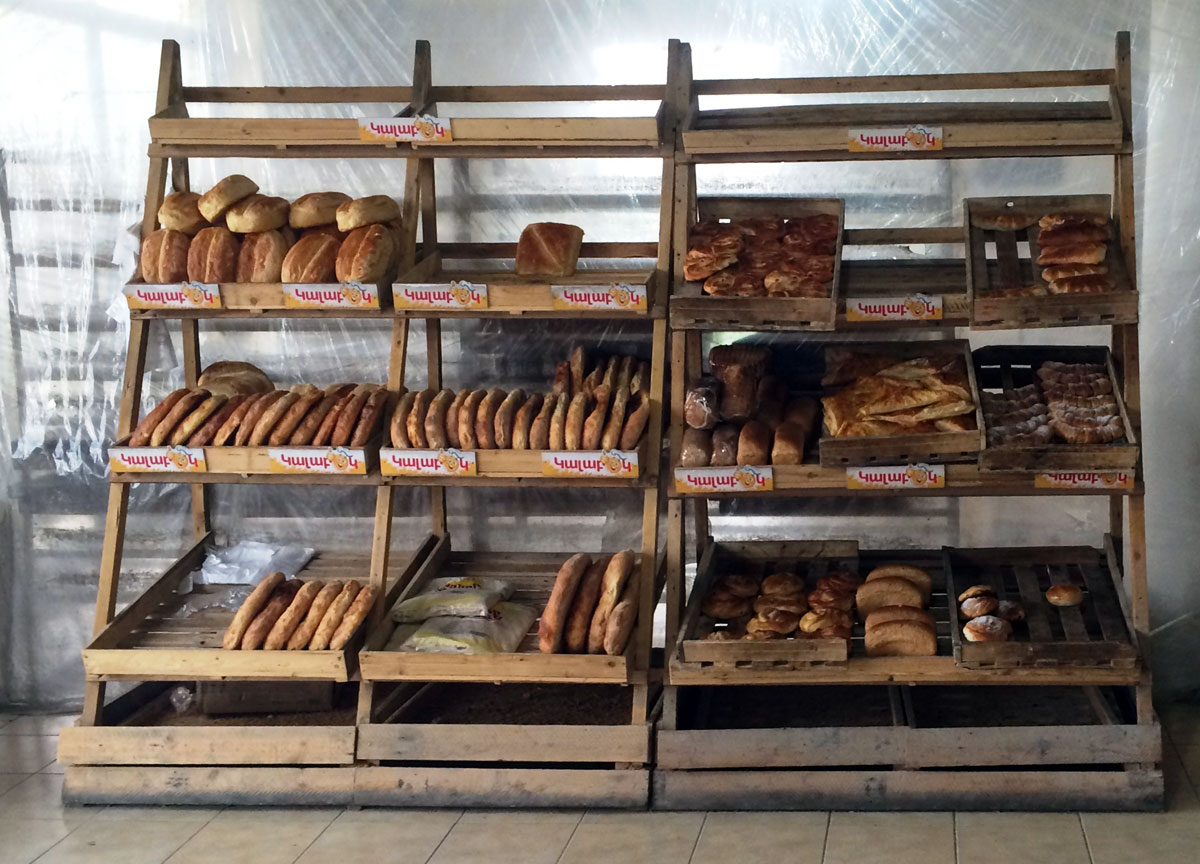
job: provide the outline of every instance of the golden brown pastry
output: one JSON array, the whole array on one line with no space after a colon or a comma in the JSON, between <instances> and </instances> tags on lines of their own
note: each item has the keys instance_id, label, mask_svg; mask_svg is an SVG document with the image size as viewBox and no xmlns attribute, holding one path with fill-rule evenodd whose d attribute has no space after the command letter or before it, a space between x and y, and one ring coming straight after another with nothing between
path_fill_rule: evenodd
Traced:
<instances>
[{"instance_id":1,"label":"golden brown pastry","mask_svg":"<svg viewBox=\"0 0 1200 864\"><path fill-rule=\"evenodd\" d=\"M142 278L147 284L163 284L180 283L188 279L188 261L190 240L186 233L175 230L164 228L150 233L143 242L141 250L140 263Z\"/></svg>"},{"instance_id":2,"label":"golden brown pastry","mask_svg":"<svg viewBox=\"0 0 1200 864\"><path fill-rule=\"evenodd\" d=\"M201 195L193 192L181 191L168 193L158 211L158 221L164 228L181 232L190 236L210 225L197 206Z\"/></svg>"},{"instance_id":3,"label":"golden brown pastry","mask_svg":"<svg viewBox=\"0 0 1200 864\"><path fill-rule=\"evenodd\" d=\"M1011 636L1012 628L1009 622L998 617L990 615L985 615L966 622L963 627L963 635L970 642L996 641L1006 641Z\"/></svg>"},{"instance_id":4,"label":"golden brown pastry","mask_svg":"<svg viewBox=\"0 0 1200 864\"><path fill-rule=\"evenodd\" d=\"M232 205L225 213L226 227L231 231L239 233L252 233L280 229L287 225L290 206L286 199L258 194L252 194Z\"/></svg>"},{"instance_id":5,"label":"golden brown pastry","mask_svg":"<svg viewBox=\"0 0 1200 864\"><path fill-rule=\"evenodd\" d=\"M304 195L294 201L289 208L289 223L292 228L299 229L330 225L336 225L336 211L338 207L351 200L349 196L339 192L316 192Z\"/></svg>"},{"instance_id":6,"label":"golden brown pastry","mask_svg":"<svg viewBox=\"0 0 1200 864\"><path fill-rule=\"evenodd\" d=\"M1083 601L1083 591L1079 586L1071 584L1057 584L1049 587L1045 593L1047 601L1053 605L1063 607L1079 606Z\"/></svg>"},{"instance_id":7,"label":"golden brown pastry","mask_svg":"<svg viewBox=\"0 0 1200 864\"><path fill-rule=\"evenodd\" d=\"M197 205L200 212L209 223L214 223L235 204L245 198L256 193L259 187L251 180L243 175L236 174L225 177L221 180L199 198Z\"/></svg>"},{"instance_id":8,"label":"golden brown pastry","mask_svg":"<svg viewBox=\"0 0 1200 864\"><path fill-rule=\"evenodd\" d=\"M856 573L845 570L838 570L818 579L816 584L816 588L831 588L838 591L854 592L865 580Z\"/></svg>"},{"instance_id":9,"label":"golden brown pastry","mask_svg":"<svg viewBox=\"0 0 1200 864\"><path fill-rule=\"evenodd\" d=\"M1044 267L1048 265L1080 263L1087 264L1100 264L1105 260L1107 249L1107 244L1091 242L1048 246L1042 247L1035 264Z\"/></svg>"},{"instance_id":10,"label":"golden brown pastry","mask_svg":"<svg viewBox=\"0 0 1200 864\"><path fill-rule=\"evenodd\" d=\"M530 224L523 229L517 244L515 271L519 276L569 276L575 273L584 233L578 226L560 223L544 222Z\"/></svg>"},{"instance_id":11,"label":"golden brown pastry","mask_svg":"<svg viewBox=\"0 0 1200 864\"><path fill-rule=\"evenodd\" d=\"M1108 270L1107 266L1103 264L1064 264L1052 266L1042 270L1041 276L1044 282L1049 283L1078 276L1095 275L1102 275L1107 274Z\"/></svg>"},{"instance_id":12,"label":"golden brown pastry","mask_svg":"<svg viewBox=\"0 0 1200 864\"><path fill-rule=\"evenodd\" d=\"M188 280L206 283L233 282L236 276L240 242L228 229L221 227L203 228L191 241L188 252Z\"/></svg>"},{"instance_id":13,"label":"golden brown pastry","mask_svg":"<svg viewBox=\"0 0 1200 864\"><path fill-rule=\"evenodd\" d=\"M801 595L804 591L804 581L792 572L780 571L767 576L761 583L760 592L764 595Z\"/></svg>"},{"instance_id":14,"label":"golden brown pastry","mask_svg":"<svg viewBox=\"0 0 1200 864\"><path fill-rule=\"evenodd\" d=\"M957 600L960 603L972 598L989 596L996 597L997 593L991 585L980 584L969 587L958 595Z\"/></svg>"},{"instance_id":15,"label":"golden brown pastry","mask_svg":"<svg viewBox=\"0 0 1200 864\"><path fill-rule=\"evenodd\" d=\"M768 630L784 635L792 634L799 626L800 616L792 612L779 608L774 608L758 614L747 623L747 632L752 632Z\"/></svg>"},{"instance_id":16,"label":"golden brown pastry","mask_svg":"<svg viewBox=\"0 0 1200 864\"><path fill-rule=\"evenodd\" d=\"M356 282L375 283L382 281L390 268L398 252L393 234L382 225L373 224L352 230L340 246L336 257L335 274L339 282L352 281Z\"/></svg>"},{"instance_id":17,"label":"golden brown pastry","mask_svg":"<svg viewBox=\"0 0 1200 864\"><path fill-rule=\"evenodd\" d=\"M813 610L805 614L799 622L799 628L802 632L810 634L818 634L824 631L849 631L853 623L850 613L834 609L828 610Z\"/></svg>"},{"instance_id":18,"label":"golden brown pastry","mask_svg":"<svg viewBox=\"0 0 1200 864\"><path fill-rule=\"evenodd\" d=\"M284 258L281 270L282 281L286 283L330 283L335 281L336 265L340 244L336 239L326 234L305 234L289 250Z\"/></svg>"},{"instance_id":19,"label":"golden brown pastry","mask_svg":"<svg viewBox=\"0 0 1200 864\"><path fill-rule=\"evenodd\" d=\"M835 610L849 612L854 608L855 596L851 591L841 591L830 588L817 588L807 594L807 601L811 609L815 611Z\"/></svg>"},{"instance_id":20,"label":"golden brown pastry","mask_svg":"<svg viewBox=\"0 0 1200 864\"><path fill-rule=\"evenodd\" d=\"M1116 288L1116 282L1111 276L1103 274L1088 275L1064 278L1051 282L1048 287L1051 294L1057 295L1066 294L1087 294L1104 293L1112 291Z\"/></svg>"},{"instance_id":21,"label":"golden brown pastry","mask_svg":"<svg viewBox=\"0 0 1200 864\"><path fill-rule=\"evenodd\" d=\"M772 595L761 595L753 600L753 608L756 614L763 615L768 614L774 610L782 610L798 616L803 615L810 610L803 594L774 594Z\"/></svg>"},{"instance_id":22,"label":"golden brown pastry","mask_svg":"<svg viewBox=\"0 0 1200 864\"><path fill-rule=\"evenodd\" d=\"M382 223L401 219L400 207L391 197L383 195L375 195L343 202L335 210L336 221L338 230L346 232L375 223Z\"/></svg>"},{"instance_id":23,"label":"golden brown pastry","mask_svg":"<svg viewBox=\"0 0 1200 864\"><path fill-rule=\"evenodd\" d=\"M713 590L706 595L701 606L702 613L711 618L722 620L729 620L749 614L753 611L753 602L750 598L740 597L723 590Z\"/></svg>"},{"instance_id":24,"label":"golden brown pastry","mask_svg":"<svg viewBox=\"0 0 1200 864\"><path fill-rule=\"evenodd\" d=\"M1109 239L1109 230L1107 226L1099 226L1088 224L1073 224L1059 226L1049 229L1044 229L1038 234L1037 241L1038 246L1044 248L1052 246L1058 246L1085 243L1107 243Z\"/></svg>"},{"instance_id":25,"label":"golden brown pastry","mask_svg":"<svg viewBox=\"0 0 1200 864\"><path fill-rule=\"evenodd\" d=\"M238 256L236 270L236 281L240 283L272 283L281 281L283 260L288 250L287 244L282 234L276 230L246 234L242 241Z\"/></svg>"}]
</instances>

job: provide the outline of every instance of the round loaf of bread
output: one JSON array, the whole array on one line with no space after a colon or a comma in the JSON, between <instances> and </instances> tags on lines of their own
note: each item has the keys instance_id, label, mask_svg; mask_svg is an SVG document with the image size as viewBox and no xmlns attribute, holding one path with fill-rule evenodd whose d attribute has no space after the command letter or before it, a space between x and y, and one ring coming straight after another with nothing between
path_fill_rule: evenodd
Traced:
<instances>
[{"instance_id":1,"label":"round loaf of bread","mask_svg":"<svg viewBox=\"0 0 1200 864\"><path fill-rule=\"evenodd\" d=\"M373 224L352 230L340 246L335 265L335 274L339 282L351 281L365 283L374 283L382 281L390 268L397 250L394 236L390 230L379 224Z\"/></svg>"},{"instance_id":2,"label":"round loaf of bread","mask_svg":"<svg viewBox=\"0 0 1200 864\"><path fill-rule=\"evenodd\" d=\"M336 211L338 207L351 200L350 196L339 192L316 192L306 194L296 199L290 206L289 221L291 227L299 229L336 224Z\"/></svg>"},{"instance_id":3,"label":"round loaf of bread","mask_svg":"<svg viewBox=\"0 0 1200 864\"><path fill-rule=\"evenodd\" d=\"M919 588L909 580L896 576L886 576L868 580L857 591L855 599L859 614L863 619L873 611L884 606L910 606L921 608L924 604L924 596Z\"/></svg>"},{"instance_id":4,"label":"round loaf of bread","mask_svg":"<svg viewBox=\"0 0 1200 864\"><path fill-rule=\"evenodd\" d=\"M145 282L151 284L181 283L188 278L188 262L190 239L184 232L165 228L156 230L147 236L142 245L140 263L142 277Z\"/></svg>"},{"instance_id":5,"label":"round loaf of bread","mask_svg":"<svg viewBox=\"0 0 1200 864\"><path fill-rule=\"evenodd\" d=\"M336 239L326 234L305 234L293 245L283 260L282 269L282 281L289 283L327 283L335 281L335 268L339 245Z\"/></svg>"},{"instance_id":6,"label":"round loaf of bread","mask_svg":"<svg viewBox=\"0 0 1200 864\"><path fill-rule=\"evenodd\" d=\"M760 583L755 577L742 573L732 573L724 576L714 585L715 590L723 590L735 596L745 598L752 598L758 595L760 591Z\"/></svg>"},{"instance_id":7,"label":"round loaf of bread","mask_svg":"<svg viewBox=\"0 0 1200 864\"><path fill-rule=\"evenodd\" d=\"M1045 594L1047 601L1053 605L1062 607L1079 606L1083 600L1083 592L1080 587L1072 584L1058 584L1050 587Z\"/></svg>"},{"instance_id":8,"label":"round loaf of bread","mask_svg":"<svg viewBox=\"0 0 1200 864\"><path fill-rule=\"evenodd\" d=\"M804 590L804 582L792 572L779 572L766 576L761 585L761 594L766 595L801 595Z\"/></svg>"},{"instance_id":9,"label":"round loaf of bread","mask_svg":"<svg viewBox=\"0 0 1200 864\"><path fill-rule=\"evenodd\" d=\"M753 604L754 611L758 614L765 614L775 610L787 611L798 616L805 614L809 609L807 603L802 595L785 595L781 594L771 595L764 594L754 599Z\"/></svg>"},{"instance_id":10,"label":"round loaf of bread","mask_svg":"<svg viewBox=\"0 0 1200 864\"><path fill-rule=\"evenodd\" d=\"M201 230L191 241L188 253L187 271L189 280L205 283L231 282L235 280L240 241L225 227L209 227Z\"/></svg>"},{"instance_id":11,"label":"round loaf of bread","mask_svg":"<svg viewBox=\"0 0 1200 864\"><path fill-rule=\"evenodd\" d=\"M209 365L198 378L197 385L204 388L214 395L231 396L241 394L263 393L274 390L274 384L262 370L250 363L239 361L219 361Z\"/></svg>"},{"instance_id":12,"label":"round loaf of bread","mask_svg":"<svg viewBox=\"0 0 1200 864\"><path fill-rule=\"evenodd\" d=\"M162 227L192 235L209 225L199 209L198 204L200 197L198 193L183 191L167 194L158 211L158 220Z\"/></svg>"},{"instance_id":13,"label":"round loaf of bread","mask_svg":"<svg viewBox=\"0 0 1200 864\"><path fill-rule=\"evenodd\" d=\"M981 584L972 586L966 589L958 595L957 600L961 603L972 598L988 596L995 597L996 593L995 589L990 585L985 585Z\"/></svg>"},{"instance_id":14,"label":"round loaf of bread","mask_svg":"<svg viewBox=\"0 0 1200 864\"><path fill-rule=\"evenodd\" d=\"M929 600L932 590L932 577L923 569L908 565L883 565L872 570L867 577L867 582L878 579L899 577L907 580L919 589L925 602Z\"/></svg>"},{"instance_id":15,"label":"round loaf of bread","mask_svg":"<svg viewBox=\"0 0 1200 864\"><path fill-rule=\"evenodd\" d=\"M233 204L225 213L226 227L231 231L239 233L249 233L267 231L282 228L288 224L290 205L285 198L253 194Z\"/></svg>"},{"instance_id":16,"label":"round loaf of bread","mask_svg":"<svg viewBox=\"0 0 1200 864\"><path fill-rule=\"evenodd\" d=\"M753 609L752 602L749 598L739 597L722 590L717 590L709 593L702 602L701 611L708 617L721 620L727 620L741 617L751 613Z\"/></svg>"},{"instance_id":17,"label":"round loaf of bread","mask_svg":"<svg viewBox=\"0 0 1200 864\"><path fill-rule=\"evenodd\" d=\"M896 621L914 621L926 623L933 626L934 622L932 615L926 610L908 606L884 606L874 610L865 618L865 626L868 631L872 628L881 624Z\"/></svg>"},{"instance_id":18,"label":"round loaf of bread","mask_svg":"<svg viewBox=\"0 0 1200 864\"><path fill-rule=\"evenodd\" d=\"M967 619L972 619L986 615L992 615L998 610L999 602L995 596L983 595L968 598L960 603L959 609L962 616Z\"/></svg>"},{"instance_id":19,"label":"round loaf of bread","mask_svg":"<svg viewBox=\"0 0 1200 864\"><path fill-rule=\"evenodd\" d=\"M288 250L287 242L279 230L272 230L246 234L242 241L238 257L236 272L236 282L269 283L281 281L282 267L283 260Z\"/></svg>"},{"instance_id":20,"label":"round loaf of bread","mask_svg":"<svg viewBox=\"0 0 1200 864\"><path fill-rule=\"evenodd\" d=\"M323 235L333 237L337 241L339 245L345 240L347 234L338 229L336 223L317 226L303 229L300 236L304 237L312 235Z\"/></svg>"},{"instance_id":21,"label":"round loaf of bread","mask_svg":"<svg viewBox=\"0 0 1200 864\"><path fill-rule=\"evenodd\" d=\"M239 201L257 192L259 188L256 183L243 175L235 174L224 178L199 197L198 206L201 213L208 222L214 223L231 207Z\"/></svg>"},{"instance_id":22,"label":"round loaf of bread","mask_svg":"<svg viewBox=\"0 0 1200 864\"><path fill-rule=\"evenodd\" d=\"M986 615L968 621L963 627L963 635L970 642L996 641L1006 641L1011 634L1012 628L1009 622L998 617L990 615Z\"/></svg>"},{"instance_id":23,"label":"round loaf of bread","mask_svg":"<svg viewBox=\"0 0 1200 864\"><path fill-rule=\"evenodd\" d=\"M864 640L867 656L932 656L937 654L936 633L932 625L927 622L914 620L892 620L877 624L866 631Z\"/></svg>"},{"instance_id":24,"label":"round loaf of bread","mask_svg":"<svg viewBox=\"0 0 1200 864\"><path fill-rule=\"evenodd\" d=\"M391 197L384 195L373 195L344 202L336 208L336 220L339 230L347 232L357 228L376 223L382 223L401 219L400 207Z\"/></svg>"}]
</instances>

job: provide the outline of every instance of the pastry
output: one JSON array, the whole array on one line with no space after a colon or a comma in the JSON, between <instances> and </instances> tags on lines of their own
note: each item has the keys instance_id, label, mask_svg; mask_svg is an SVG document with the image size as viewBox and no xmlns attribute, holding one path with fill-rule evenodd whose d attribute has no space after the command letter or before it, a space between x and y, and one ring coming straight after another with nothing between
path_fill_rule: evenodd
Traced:
<instances>
[{"instance_id":1,"label":"pastry","mask_svg":"<svg viewBox=\"0 0 1200 864\"><path fill-rule=\"evenodd\" d=\"M399 205L390 196L374 195L343 202L336 207L335 214L338 231L349 232L357 228L376 223L383 223L402 219Z\"/></svg>"},{"instance_id":2,"label":"pastry","mask_svg":"<svg viewBox=\"0 0 1200 864\"><path fill-rule=\"evenodd\" d=\"M849 612L853 609L855 602L855 594L848 591L841 591L830 588L817 588L807 594L807 600L809 607L815 611L835 610Z\"/></svg>"},{"instance_id":3,"label":"pastry","mask_svg":"<svg viewBox=\"0 0 1200 864\"><path fill-rule=\"evenodd\" d=\"M930 623L917 620L889 620L880 622L866 630L864 640L867 657L886 656L932 656L937 654L936 632Z\"/></svg>"},{"instance_id":4,"label":"pastry","mask_svg":"<svg viewBox=\"0 0 1200 864\"><path fill-rule=\"evenodd\" d=\"M1100 226L1107 225L1109 220L1107 214L1076 212L1067 212L1063 213L1052 213L1044 215L1039 219L1039 225L1042 230L1052 229L1062 225L1085 224Z\"/></svg>"},{"instance_id":5,"label":"pastry","mask_svg":"<svg viewBox=\"0 0 1200 864\"><path fill-rule=\"evenodd\" d=\"M735 596L746 598L754 598L760 593L761 587L759 580L752 576L744 573L731 573L721 577L714 586L714 590L727 592Z\"/></svg>"},{"instance_id":6,"label":"pastry","mask_svg":"<svg viewBox=\"0 0 1200 864\"><path fill-rule=\"evenodd\" d=\"M591 654L600 654L604 649L604 638L609 618L622 595L626 584L630 580L635 561L634 552L625 549L613 556L605 570L600 593L588 632L587 651Z\"/></svg>"},{"instance_id":7,"label":"pastry","mask_svg":"<svg viewBox=\"0 0 1200 864\"><path fill-rule=\"evenodd\" d=\"M253 233L279 229L287 225L290 206L286 199L256 194L252 194L242 199L227 209L225 216L227 230L238 233Z\"/></svg>"},{"instance_id":8,"label":"pastry","mask_svg":"<svg viewBox=\"0 0 1200 864\"><path fill-rule=\"evenodd\" d=\"M802 632L810 634L817 634L823 631L849 631L853 622L849 612L830 609L832 610L812 610L802 616L798 626Z\"/></svg>"},{"instance_id":9,"label":"pastry","mask_svg":"<svg viewBox=\"0 0 1200 864\"><path fill-rule=\"evenodd\" d=\"M768 614L775 610L780 610L788 612L797 616L801 616L810 610L803 594L780 594L766 595L756 597L752 602L754 612L760 616Z\"/></svg>"},{"instance_id":10,"label":"pastry","mask_svg":"<svg viewBox=\"0 0 1200 864\"><path fill-rule=\"evenodd\" d=\"M1103 226L1076 223L1078 224L1066 224L1047 229L1041 230L1037 237L1037 245L1042 248L1083 243L1107 243L1109 239L1109 230L1107 225Z\"/></svg>"},{"instance_id":11,"label":"pastry","mask_svg":"<svg viewBox=\"0 0 1200 864\"><path fill-rule=\"evenodd\" d=\"M816 584L816 588L830 588L836 591L845 592L854 592L865 581L859 574L844 570L838 570L818 579Z\"/></svg>"},{"instance_id":12,"label":"pastry","mask_svg":"<svg viewBox=\"0 0 1200 864\"><path fill-rule=\"evenodd\" d=\"M527 225L523 230L518 241L515 260L515 273L524 276L570 276L574 274L579 256L584 232L577 226L562 223L544 222Z\"/></svg>"},{"instance_id":13,"label":"pastry","mask_svg":"<svg viewBox=\"0 0 1200 864\"><path fill-rule=\"evenodd\" d=\"M1116 282L1111 276L1100 274L1093 274L1058 279L1049 283L1049 292L1056 295L1078 293L1105 293L1116 289Z\"/></svg>"},{"instance_id":14,"label":"pastry","mask_svg":"<svg viewBox=\"0 0 1200 864\"><path fill-rule=\"evenodd\" d=\"M1011 636L1012 628L1008 621L992 615L986 615L967 621L963 626L963 635L970 642L996 641L1006 641Z\"/></svg>"},{"instance_id":15,"label":"pastry","mask_svg":"<svg viewBox=\"0 0 1200 864\"><path fill-rule=\"evenodd\" d=\"M337 224L336 211L338 207L351 200L349 196L339 192L317 192L304 195L294 201L290 206L288 222L292 228L300 229Z\"/></svg>"},{"instance_id":16,"label":"pastry","mask_svg":"<svg viewBox=\"0 0 1200 864\"><path fill-rule=\"evenodd\" d=\"M971 597L961 602L959 608L961 614L966 620L996 613L999 606L999 600L994 596L985 595Z\"/></svg>"},{"instance_id":17,"label":"pastry","mask_svg":"<svg viewBox=\"0 0 1200 864\"><path fill-rule=\"evenodd\" d=\"M986 597L996 597L997 593L991 585L980 584L969 587L959 594L957 598L957 602L962 603L971 598Z\"/></svg>"},{"instance_id":18,"label":"pastry","mask_svg":"<svg viewBox=\"0 0 1200 864\"><path fill-rule=\"evenodd\" d=\"M781 571L768 576L762 581L759 591L764 595L801 595L804 590L804 582L792 572Z\"/></svg>"},{"instance_id":19,"label":"pastry","mask_svg":"<svg viewBox=\"0 0 1200 864\"><path fill-rule=\"evenodd\" d=\"M305 234L289 250L284 258L281 270L282 281L288 283L329 283L335 281L336 263L340 245L338 240L326 234Z\"/></svg>"},{"instance_id":20,"label":"pastry","mask_svg":"<svg viewBox=\"0 0 1200 864\"><path fill-rule=\"evenodd\" d=\"M199 211L209 223L215 223L231 207L239 201L257 192L259 187L251 179L235 173L222 179L198 199L197 204Z\"/></svg>"},{"instance_id":21,"label":"pastry","mask_svg":"<svg viewBox=\"0 0 1200 864\"><path fill-rule=\"evenodd\" d=\"M157 213L159 223L163 228L181 232L190 236L210 225L200 211L198 204L200 197L196 192L178 191L167 194Z\"/></svg>"},{"instance_id":22,"label":"pastry","mask_svg":"<svg viewBox=\"0 0 1200 864\"><path fill-rule=\"evenodd\" d=\"M339 282L377 283L383 281L397 255L398 249L392 232L377 223L352 230L340 246L335 261L335 276Z\"/></svg>"},{"instance_id":23,"label":"pastry","mask_svg":"<svg viewBox=\"0 0 1200 864\"><path fill-rule=\"evenodd\" d=\"M778 607L773 607L759 613L747 623L747 633L762 630L770 630L785 635L792 634L798 627L801 615L792 612Z\"/></svg>"},{"instance_id":24,"label":"pastry","mask_svg":"<svg viewBox=\"0 0 1200 864\"><path fill-rule=\"evenodd\" d=\"M880 607L892 605L922 607L924 603L924 594L912 581L896 576L887 576L867 581L857 589L855 600L860 617L864 619L872 611Z\"/></svg>"},{"instance_id":25,"label":"pastry","mask_svg":"<svg viewBox=\"0 0 1200 864\"><path fill-rule=\"evenodd\" d=\"M1103 243L1090 242L1078 243L1040 247L1040 253L1036 261L1036 265L1044 267L1048 265L1080 263L1087 264L1099 264L1104 261L1107 251L1107 245Z\"/></svg>"},{"instance_id":26,"label":"pastry","mask_svg":"<svg viewBox=\"0 0 1200 864\"><path fill-rule=\"evenodd\" d=\"M1049 587L1045 593L1047 601L1053 605L1063 607L1079 606L1083 601L1083 591L1079 586L1071 584L1057 584Z\"/></svg>"},{"instance_id":27,"label":"pastry","mask_svg":"<svg viewBox=\"0 0 1200 864\"><path fill-rule=\"evenodd\" d=\"M191 240L184 232L163 228L153 232L146 237L141 248L140 267L143 280L149 284L168 284L184 282L189 279L188 268Z\"/></svg>"}]
</instances>

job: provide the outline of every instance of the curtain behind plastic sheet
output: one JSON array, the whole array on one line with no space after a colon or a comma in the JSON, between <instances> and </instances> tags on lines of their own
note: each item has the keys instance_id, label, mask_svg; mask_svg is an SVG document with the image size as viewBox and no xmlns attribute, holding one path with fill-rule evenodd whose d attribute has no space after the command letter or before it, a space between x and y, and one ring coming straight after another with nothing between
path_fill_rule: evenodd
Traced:
<instances>
[{"instance_id":1,"label":"curtain behind plastic sheet","mask_svg":"<svg viewBox=\"0 0 1200 864\"><path fill-rule=\"evenodd\" d=\"M0 702L26 707L69 706L82 697L81 648L90 637L107 495L105 447L113 439L129 325L119 288L131 270L146 181L147 117L153 110L161 38L179 40L186 84L252 85L407 84L416 38L431 40L435 82L455 84L664 82L668 38L690 41L697 77L813 76L1110 67L1116 30L1132 30L1133 48L1144 430L1153 621L1162 626L1198 606L1193 540L1200 509L1195 430L1200 366L1194 309L1200 258L1200 171L1190 144L1200 138L1200 9L1189 0L1032 2L825 0L818 2L440 2L95 2L38 1L0 4L0 70L6 83L0 126L1 277L9 295L0 332L3 421L0 454ZM845 197L850 227L955 224L965 196L1109 191L1111 159L1081 158L702 166L701 193L823 195ZM445 161L438 164L439 235L446 240L511 241L527 222L551 218L577 223L592 241L651 241L657 236L659 164L653 160ZM1107 524L1107 503L1098 498L723 503L712 520L717 537L856 537L871 547L1099 542ZM616 548L638 542L641 496L633 491L451 491L451 530L459 548L552 550ZM297 319L202 324L203 358L247 358L282 384L384 379L388 346L386 322ZM446 379L450 386L541 385L576 340L650 351L646 325L589 325L574 333L559 325L478 321L446 325ZM303 540L320 548L365 548L374 496L364 488L244 486L213 490L213 520L221 539ZM234 170L251 175L268 193L291 197L321 188L401 196L403 163L397 160L193 160L191 182L200 189ZM128 603L191 542L187 487L135 485L118 606ZM1198 685L1194 664L1172 662L1200 650L1200 636L1184 622L1159 634L1159 680L1180 691ZM146 407L182 379L177 330L157 326L147 365ZM427 496L420 490L398 492L394 547L399 555L428 530ZM1104 331L975 334L972 341L1097 342ZM409 386L424 375L422 326L413 330ZM298 117L312 106L239 106L232 111ZM592 112L652 111L644 104L592 106ZM385 106L335 107L349 117ZM192 116L213 116L214 107L199 105ZM745 97L711 104L751 104Z\"/></svg>"}]
</instances>

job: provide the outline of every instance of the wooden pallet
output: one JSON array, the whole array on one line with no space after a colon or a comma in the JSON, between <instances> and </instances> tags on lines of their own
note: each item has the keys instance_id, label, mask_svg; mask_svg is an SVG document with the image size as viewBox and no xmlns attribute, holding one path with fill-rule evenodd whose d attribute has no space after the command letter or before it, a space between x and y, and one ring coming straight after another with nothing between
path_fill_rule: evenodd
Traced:
<instances>
[{"instance_id":1,"label":"wooden pallet","mask_svg":"<svg viewBox=\"0 0 1200 864\"><path fill-rule=\"evenodd\" d=\"M1124 439L1106 444L1080 445L1057 440L1047 445L989 445L980 453L979 464L982 470L1019 471L1092 471L1110 469L1134 469L1138 463L1139 449L1137 435L1121 395L1120 378L1117 373L1108 347L1044 346L988 346L973 353L977 379L981 390L1009 390L1037 382L1036 370L1044 362L1104 364L1113 385L1113 396L1126 431Z\"/></svg>"},{"instance_id":2,"label":"wooden pallet","mask_svg":"<svg viewBox=\"0 0 1200 864\"><path fill-rule=\"evenodd\" d=\"M1040 231L1036 224L1018 231L996 231L978 228L973 221L980 215L1009 211L1027 213L1038 218L1046 213L1065 211L1112 213L1111 195L1077 195L1073 196L1035 196L965 199L964 213L968 252L968 291L971 308L971 327L977 329L997 329L1129 324L1137 322L1138 302L1125 262L1117 225L1110 223L1110 236L1105 263L1115 283L1114 291L1098 294L1070 294L1024 297L1003 297L997 293L1042 284L1041 267L1035 263L1041 251L1036 240ZM994 247L994 257L988 254L988 246Z\"/></svg>"},{"instance_id":3,"label":"wooden pallet","mask_svg":"<svg viewBox=\"0 0 1200 864\"><path fill-rule=\"evenodd\" d=\"M840 199L772 197L703 197L696 199L696 209L690 214L684 228L676 227L675 267L675 285L670 304L670 321L672 329L695 329L830 330L834 328L840 295L840 276L844 222L844 201ZM839 222L839 233L834 259L834 271L829 298L713 297L704 293L701 282L686 282L683 277L683 266L687 251L687 233L698 220L734 220L764 216L795 218L817 214L837 215Z\"/></svg>"},{"instance_id":4,"label":"wooden pallet","mask_svg":"<svg viewBox=\"0 0 1200 864\"><path fill-rule=\"evenodd\" d=\"M1051 667L1132 669L1138 666L1138 653L1127 601L1123 595L1118 557L1110 544L1108 552L1088 547L1061 547L1006 549L947 549L944 553L949 592L956 596L971 585L982 584L994 586L1000 598L1019 601L1026 611L1026 621L1014 625L1011 639L1003 642L968 642L962 635L963 620L955 602L950 605L950 635L957 663L972 669L1046 668ZM1056 607L1045 601L1044 592L1051 584L1074 584L1084 589L1084 602L1078 607Z\"/></svg>"}]
</instances>

